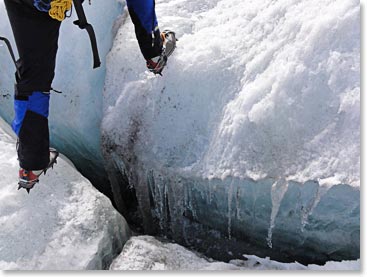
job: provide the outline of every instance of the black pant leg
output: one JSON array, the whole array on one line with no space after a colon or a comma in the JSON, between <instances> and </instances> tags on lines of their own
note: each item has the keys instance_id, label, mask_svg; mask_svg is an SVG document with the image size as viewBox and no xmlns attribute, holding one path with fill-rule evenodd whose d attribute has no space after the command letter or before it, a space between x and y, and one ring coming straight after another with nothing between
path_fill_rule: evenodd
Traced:
<instances>
[{"instance_id":1,"label":"black pant leg","mask_svg":"<svg viewBox=\"0 0 367 277\"><path fill-rule=\"evenodd\" d=\"M27 101L32 96L34 92L46 92L50 91L54 75L58 45L60 22L51 18L47 13L39 11L31 5L18 0L4 0L16 43L18 51L20 57L18 61L20 76L17 80L15 91L15 101ZM18 150L18 156L21 167L28 170L38 170L43 169L49 164L49 135L48 120L46 116L25 108L27 110L16 110L19 114L19 118L23 118L18 136L19 141ZM32 105L38 105L36 100ZM33 106L33 111L38 109Z\"/></svg>"},{"instance_id":2,"label":"black pant leg","mask_svg":"<svg viewBox=\"0 0 367 277\"><path fill-rule=\"evenodd\" d=\"M58 46L59 29L61 22L53 19L47 13L39 11L28 4L21 4L13 0L4 0L17 47L20 58L17 61L21 77L17 79L16 90L16 95L29 95L34 91L46 92L50 91L55 72L56 57Z\"/></svg>"},{"instance_id":3,"label":"black pant leg","mask_svg":"<svg viewBox=\"0 0 367 277\"><path fill-rule=\"evenodd\" d=\"M159 56L161 54L162 46L162 40L160 36L160 31L158 27L159 26L155 26L156 19L155 15L154 6L151 8L154 10L149 11L150 17L146 17L146 13L142 13L142 11L136 9L140 8L141 9L148 9L148 7L138 5L134 6L134 1L128 1L128 8L130 16L135 28L135 32L141 52L146 60ZM152 23L151 30L148 31L144 26L143 22L147 20ZM153 36L151 35L153 31Z\"/></svg>"}]
</instances>

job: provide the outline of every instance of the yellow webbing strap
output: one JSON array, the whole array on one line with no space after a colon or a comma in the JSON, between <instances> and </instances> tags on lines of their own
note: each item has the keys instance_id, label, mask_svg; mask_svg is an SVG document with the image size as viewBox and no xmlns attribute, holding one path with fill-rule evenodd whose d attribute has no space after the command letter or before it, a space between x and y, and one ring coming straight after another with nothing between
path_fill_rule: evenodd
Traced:
<instances>
[{"instance_id":1,"label":"yellow webbing strap","mask_svg":"<svg viewBox=\"0 0 367 277\"><path fill-rule=\"evenodd\" d=\"M72 0L53 0L51 3L51 7L49 11L50 18L51 17L59 21L63 21L65 19L65 15L66 11L70 10L72 6Z\"/></svg>"}]
</instances>

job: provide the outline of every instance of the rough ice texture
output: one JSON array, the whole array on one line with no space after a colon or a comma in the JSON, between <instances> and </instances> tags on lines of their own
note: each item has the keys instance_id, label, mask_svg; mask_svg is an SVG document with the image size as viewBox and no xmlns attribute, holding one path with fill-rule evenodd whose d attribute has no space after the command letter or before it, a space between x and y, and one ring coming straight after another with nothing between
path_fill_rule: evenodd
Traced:
<instances>
[{"instance_id":1,"label":"rough ice texture","mask_svg":"<svg viewBox=\"0 0 367 277\"><path fill-rule=\"evenodd\" d=\"M313 0L249 1L233 0L199 1L187 0L174 2L161 0L156 5L161 27L175 30L179 39L177 50L170 59L162 78L149 75L145 70L130 20L121 26L108 59L104 99L105 103L104 132L117 145L129 145L129 140L133 137L134 155L149 166L174 168L204 178L224 178L228 176L253 179L278 178L302 182L314 180L333 185L342 183L359 186L360 178L360 8L358 0Z\"/></svg>"},{"instance_id":2,"label":"rough ice texture","mask_svg":"<svg viewBox=\"0 0 367 277\"><path fill-rule=\"evenodd\" d=\"M73 22L76 18L76 13L74 9L71 18L64 20L61 26L55 78L53 84L54 88L63 92L62 94L52 93L50 109L50 123L51 143L68 156L83 173L94 180L96 184L101 183L99 189L108 194L109 190L102 185L104 175L102 157L100 147L100 125L102 118L102 99L106 68L106 56L110 49L116 31L114 25L116 19L122 11L122 4L114 0L94 0L91 6L84 2L85 11L89 22L93 25L97 37L99 51L102 63L101 67L93 70L93 57L87 32L78 28ZM14 76L15 68L5 47L0 47L0 114L8 123L12 120L13 114ZM0 35L8 37L11 41L14 48L16 48L3 1L0 1Z\"/></svg>"},{"instance_id":3,"label":"rough ice texture","mask_svg":"<svg viewBox=\"0 0 367 277\"><path fill-rule=\"evenodd\" d=\"M182 177L166 171L164 175L152 170L148 175L146 184L143 179L139 185L148 187L148 206L142 206L147 209L147 221L156 222L157 230L173 238L178 242L195 248L209 256L219 259L227 260L231 258L241 256L243 252L255 254L262 257L267 256L280 261L292 261L296 260L305 264L312 263L323 263L330 260L356 259L360 258L360 192L357 188L346 185L334 185L329 190L315 182L308 182L304 184L293 182L289 182L279 195L274 195L276 181L269 179L256 181L233 178L207 180ZM152 229L153 224L149 223L147 228Z\"/></svg>"},{"instance_id":4,"label":"rough ice texture","mask_svg":"<svg viewBox=\"0 0 367 277\"><path fill-rule=\"evenodd\" d=\"M116 203L122 203L124 187L119 174L126 175L130 186L135 188L146 232L156 228L185 244L208 249L212 246L211 254L215 256L217 244L223 239L223 246L239 253L244 249L256 245L264 250L254 249L254 253L290 260L295 259L304 262L323 262L333 259L355 259L359 256L360 119L360 3L355 0L306 0L254 1L232 0L200 1L189 0L177 1L161 0L156 6L161 28L175 30L179 39L177 50L170 58L161 78L146 72L129 18L121 25L108 58L104 98L103 143Z\"/></svg>"},{"instance_id":5,"label":"rough ice texture","mask_svg":"<svg viewBox=\"0 0 367 277\"><path fill-rule=\"evenodd\" d=\"M113 270L201 270L360 270L360 260L337 262L327 262L324 266L314 265L304 266L298 263L282 263L271 260L268 258L263 259L253 255L243 255L244 259L231 260L227 263L215 261L197 253L191 251L177 244L164 242L158 240L149 236L140 236L136 237L132 237L125 245L122 252L112 263L110 269Z\"/></svg>"},{"instance_id":6,"label":"rough ice texture","mask_svg":"<svg viewBox=\"0 0 367 277\"><path fill-rule=\"evenodd\" d=\"M112 260L121 250L123 245L130 236L130 230L123 217L113 208L109 199L97 191L74 167L71 162L62 156L58 158L58 162L53 169L40 178L40 182L31 190L29 196L25 190L17 190L18 163L15 150L15 140L9 135L10 129L0 117L0 250L0 270L69 270L102 269L108 268Z\"/></svg>"},{"instance_id":7,"label":"rough ice texture","mask_svg":"<svg viewBox=\"0 0 367 277\"><path fill-rule=\"evenodd\" d=\"M177 244L171 243L163 243L150 236L140 236L136 237L132 237L126 244L122 252L112 263L110 269L113 270L184 270L235 269L238 267L221 262L216 262L210 263L207 259L199 257L196 253L192 252Z\"/></svg>"}]
</instances>

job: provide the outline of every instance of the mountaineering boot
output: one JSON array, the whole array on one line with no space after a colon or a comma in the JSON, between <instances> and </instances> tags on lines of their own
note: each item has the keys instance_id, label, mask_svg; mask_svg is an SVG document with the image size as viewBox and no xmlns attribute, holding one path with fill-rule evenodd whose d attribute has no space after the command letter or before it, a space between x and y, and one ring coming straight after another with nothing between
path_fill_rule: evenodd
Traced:
<instances>
[{"instance_id":1,"label":"mountaineering boot","mask_svg":"<svg viewBox=\"0 0 367 277\"><path fill-rule=\"evenodd\" d=\"M167 30L166 30L161 33L162 43L162 51L160 55L154 58L147 60L147 67L152 73L162 75L161 73L166 65L167 63L168 58L174 51L176 47L176 42L177 40L174 32Z\"/></svg>"},{"instance_id":2,"label":"mountaineering boot","mask_svg":"<svg viewBox=\"0 0 367 277\"><path fill-rule=\"evenodd\" d=\"M50 159L49 163L47 167L41 170L27 170L20 168L19 171L19 179L18 186L19 184L18 190L22 188L26 189L28 193L29 193L32 188L33 188L35 184L39 182L39 178L42 173L46 174L46 173L49 168L53 168L54 164L58 163L57 162L57 158L59 154L57 150L50 148Z\"/></svg>"}]
</instances>

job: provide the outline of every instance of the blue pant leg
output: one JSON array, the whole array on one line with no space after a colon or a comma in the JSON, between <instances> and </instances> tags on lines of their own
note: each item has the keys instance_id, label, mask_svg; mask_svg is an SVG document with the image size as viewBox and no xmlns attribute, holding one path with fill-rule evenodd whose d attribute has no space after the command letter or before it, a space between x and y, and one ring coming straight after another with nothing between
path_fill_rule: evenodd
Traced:
<instances>
[{"instance_id":1,"label":"blue pant leg","mask_svg":"<svg viewBox=\"0 0 367 277\"><path fill-rule=\"evenodd\" d=\"M19 139L18 152L18 156L21 167L28 170L40 170L46 168L49 162L49 130L48 125L49 105L50 95L45 93L38 92L34 92L25 100L20 100L16 99L14 103L15 113L15 117L12 125L13 129L17 134Z\"/></svg>"},{"instance_id":2,"label":"blue pant leg","mask_svg":"<svg viewBox=\"0 0 367 277\"><path fill-rule=\"evenodd\" d=\"M34 92L31 96L29 96L28 106L28 110L32 111L41 115L44 117L48 118L49 114L49 109L50 93Z\"/></svg>"},{"instance_id":3,"label":"blue pant leg","mask_svg":"<svg viewBox=\"0 0 367 277\"><path fill-rule=\"evenodd\" d=\"M133 10L135 13L142 26L145 30L148 33L152 33L157 26L158 24L155 11L155 1L153 0L126 0L127 4L129 10Z\"/></svg>"},{"instance_id":4,"label":"blue pant leg","mask_svg":"<svg viewBox=\"0 0 367 277\"><path fill-rule=\"evenodd\" d=\"M155 0L127 0L127 4L131 19L135 27L135 32L139 45L141 51L145 59L147 60L160 55L162 48L162 41L160 36L160 32L158 27L158 23L155 11Z\"/></svg>"},{"instance_id":5,"label":"blue pant leg","mask_svg":"<svg viewBox=\"0 0 367 277\"><path fill-rule=\"evenodd\" d=\"M19 137L19 133L25 116L27 111L28 110L32 111L41 115L44 117L48 118L49 112L49 101L51 95L39 92L35 92L30 96L25 99L14 99L14 107L15 115L14 119L12 123L12 129Z\"/></svg>"},{"instance_id":6,"label":"blue pant leg","mask_svg":"<svg viewBox=\"0 0 367 277\"><path fill-rule=\"evenodd\" d=\"M27 110L28 104L28 99L24 100L20 100L16 99L14 101L14 106L15 116L11 126L12 126L13 131L19 136L19 133L24 120L25 115Z\"/></svg>"}]
</instances>

